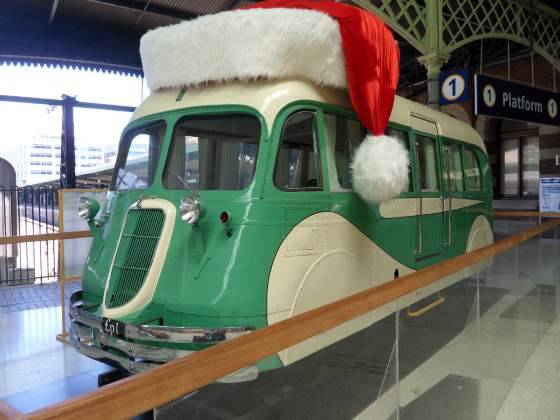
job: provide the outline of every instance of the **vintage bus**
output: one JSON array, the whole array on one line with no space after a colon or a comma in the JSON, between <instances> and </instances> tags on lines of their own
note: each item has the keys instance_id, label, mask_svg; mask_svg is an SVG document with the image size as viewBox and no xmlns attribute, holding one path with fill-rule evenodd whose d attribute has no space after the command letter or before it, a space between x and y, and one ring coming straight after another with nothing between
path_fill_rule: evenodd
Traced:
<instances>
[{"instance_id":1,"label":"vintage bus","mask_svg":"<svg viewBox=\"0 0 560 420\"><path fill-rule=\"evenodd\" d=\"M397 198L380 204L368 204L352 190L351 158L365 134L352 109L346 92L295 78L208 84L196 88L157 90L138 107L122 136L113 177L103 209L91 198L81 199L79 209L95 236L83 276L83 290L71 296L71 340L79 352L135 373L279 321L393 279L397 269L400 276L492 243L491 175L485 145L473 128L451 117L397 96L387 132L405 145L410 154L409 188ZM231 376L228 380L251 380L261 371L284 366L349 335L394 312L395 305L388 305L268 358ZM464 271L402 299L402 305L412 304L470 273Z\"/></svg>"}]
</instances>

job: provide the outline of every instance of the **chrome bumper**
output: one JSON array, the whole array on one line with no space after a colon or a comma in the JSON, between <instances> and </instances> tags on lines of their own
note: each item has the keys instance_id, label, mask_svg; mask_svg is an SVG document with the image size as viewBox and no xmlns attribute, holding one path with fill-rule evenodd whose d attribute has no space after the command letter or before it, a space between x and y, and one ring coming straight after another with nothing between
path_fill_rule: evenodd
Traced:
<instances>
[{"instance_id":1,"label":"chrome bumper","mask_svg":"<svg viewBox=\"0 0 560 420\"><path fill-rule=\"evenodd\" d=\"M119 332L118 336L112 335L108 323L115 327L117 322L100 317L84 309L82 299L82 291L71 294L69 308L70 323L69 337L72 344L79 352L89 357L121 367L132 373L138 373L146 371L160 364L190 355L193 351L169 348L136 343L134 340L173 344L200 343L214 344L246 334L254 330L254 327L235 327L212 329L127 324L119 322L118 328L114 328L115 333ZM250 366L223 378L221 382L237 382L255 379L258 374L257 366ZM99 345L95 345L95 338L97 338Z\"/></svg>"}]
</instances>

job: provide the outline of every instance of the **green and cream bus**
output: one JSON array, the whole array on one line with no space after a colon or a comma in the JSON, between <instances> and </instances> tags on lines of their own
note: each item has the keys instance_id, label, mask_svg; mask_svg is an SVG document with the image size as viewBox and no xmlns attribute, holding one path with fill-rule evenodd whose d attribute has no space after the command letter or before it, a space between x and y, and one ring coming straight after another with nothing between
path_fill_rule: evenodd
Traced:
<instances>
[{"instance_id":1,"label":"green and cream bus","mask_svg":"<svg viewBox=\"0 0 560 420\"><path fill-rule=\"evenodd\" d=\"M318 86L300 78L207 84L196 88L157 90L138 107L122 136L113 178L103 209L92 199L81 199L79 210L92 229L94 238L83 276L83 290L71 296L71 340L79 352L135 373L289 318L316 307L392 280L397 269L400 276L492 243L491 173L484 143L473 128L453 118L397 96L386 134L400 140L410 155L409 188L394 199L380 204L368 204L352 190L351 156L364 137L364 130L354 113L344 90ZM288 365L389 315L396 307L388 305L268 358L228 378L235 381L253 378L261 371ZM458 280L455 275L401 300L407 306Z\"/></svg>"}]
</instances>

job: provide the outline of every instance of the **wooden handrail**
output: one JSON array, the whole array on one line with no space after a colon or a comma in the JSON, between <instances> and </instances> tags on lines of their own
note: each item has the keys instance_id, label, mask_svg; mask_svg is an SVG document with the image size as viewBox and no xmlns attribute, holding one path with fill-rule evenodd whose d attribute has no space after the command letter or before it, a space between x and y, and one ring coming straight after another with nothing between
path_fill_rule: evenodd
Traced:
<instances>
[{"instance_id":1,"label":"wooden handrail","mask_svg":"<svg viewBox=\"0 0 560 420\"><path fill-rule=\"evenodd\" d=\"M85 394L23 416L24 419L72 419L127 418L140 414L202 387L244 367L251 365L264 358L409 294L442 278L498 254L548 230L560 226L560 220L553 220L480 249L453 258L438 264L323 306L232 340L157 367L148 372L130 377Z\"/></svg>"},{"instance_id":2,"label":"wooden handrail","mask_svg":"<svg viewBox=\"0 0 560 420\"><path fill-rule=\"evenodd\" d=\"M81 231L63 232L47 234L29 235L4 237L0 238L0 245L4 245L22 243L39 241L60 240L81 238L92 237L91 231L87 230ZM494 216L499 217L560 217L560 213L549 212L515 211L506 211L494 210Z\"/></svg>"},{"instance_id":3,"label":"wooden handrail","mask_svg":"<svg viewBox=\"0 0 560 420\"><path fill-rule=\"evenodd\" d=\"M3 420L5 419L10 420L20 419L21 418L23 414L19 411L4 401L0 400L0 419Z\"/></svg>"},{"instance_id":4,"label":"wooden handrail","mask_svg":"<svg viewBox=\"0 0 560 420\"><path fill-rule=\"evenodd\" d=\"M539 218L537 217L545 218L549 218L560 217L560 212L548 212L526 211L502 210L494 210L494 217L530 217Z\"/></svg>"},{"instance_id":5,"label":"wooden handrail","mask_svg":"<svg viewBox=\"0 0 560 420\"><path fill-rule=\"evenodd\" d=\"M2 237L0 237L0 246L3 245L23 243L40 241L61 240L83 238L91 237L92 235L91 230L83 230L81 231L77 231L63 232L44 234Z\"/></svg>"}]
</instances>

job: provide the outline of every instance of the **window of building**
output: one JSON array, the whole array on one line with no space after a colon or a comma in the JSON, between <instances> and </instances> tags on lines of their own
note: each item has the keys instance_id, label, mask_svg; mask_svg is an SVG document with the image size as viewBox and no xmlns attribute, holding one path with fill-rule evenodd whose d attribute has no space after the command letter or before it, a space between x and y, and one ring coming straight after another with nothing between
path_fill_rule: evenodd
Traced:
<instances>
[{"instance_id":1,"label":"window of building","mask_svg":"<svg viewBox=\"0 0 560 420\"><path fill-rule=\"evenodd\" d=\"M352 180L351 165L352 157L364 138L364 130L360 122L355 119L325 112L324 117L326 133L327 146L329 154L328 164L329 162L330 186L331 190L344 189L352 189Z\"/></svg>"},{"instance_id":2,"label":"window of building","mask_svg":"<svg viewBox=\"0 0 560 420\"><path fill-rule=\"evenodd\" d=\"M465 172L467 188L467 191L482 191L482 184L481 169L479 160L474 151L469 147L465 147L464 150Z\"/></svg>"},{"instance_id":3,"label":"window of building","mask_svg":"<svg viewBox=\"0 0 560 420\"><path fill-rule=\"evenodd\" d=\"M408 135L407 131L395 128L388 127L385 132L386 135L394 138L398 140L404 147L408 151L409 157L409 161L412 165L412 160L410 154L410 147ZM413 191L413 186L412 177L411 166L409 166L408 171L408 192Z\"/></svg>"},{"instance_id":4,"label":"window of building","mask_svg":"<svg viewBox=\"0 0 560 420\"><path fill-rule=\"evenodd\" d=\"M319 144L315 111L299 111L292 115L285 121L281 136L274 177L274 184L279 188L285 190L322 190L322 182Z\"/></svg>"},{"instance_id":5,"label":"window of building","mask_svg":"<svg viewBox=\"0 0 560 420\"><path fill-rule=\"evenodd\" d=\"M524 137L522 140L521 158L522 167L521 165L522 193L523 196L535 196L539 194L540 161L540 138L535 136L533 137Z\"/></svg>"},{"instance_id":6,"label":"window of building","mask_svg":"<svg viewBox=\"0 0 560 420\"><path fill-rule=\"evenodd\" d=\"M420 135L416 135L416 145L420 188L422 192L437 192L440 190L439 183L438 169L437 165L436 142L434 139Z\"/></svg>"},{"instance_id":7,"label":"window of building","mask_svg":"<svg viewBox=\"0 0 560 420\"><path fill-rule=\"evenodd\" d=\"M514 198L536 198L539 193L539 178L547 173L554 176L558 171L554 165L554 154L542 156L540 152L541 144L540 129L538 124L509 120L499 120L497 127L497 141L487 143L488 152L494 154L496 161L494 174L497 195ZM554 166L550 168L547 160Z\"/></svg>"},{"instance_id":8,"label":"window of building","mask_svg":"<svg viewBox=\"0 0 560 420\"><path fill-rule=\"evenodd\" d=\"M461 161L461 146L457 144L448 142L443 142L443 170L444 188L450 192L460 192L464 190L463 185L463 173Z\"/></svg>"}]
</instances>

